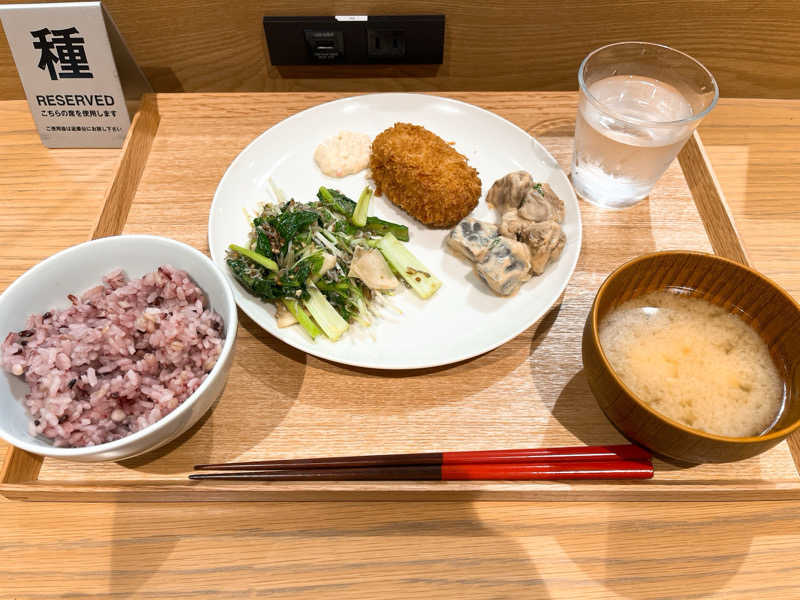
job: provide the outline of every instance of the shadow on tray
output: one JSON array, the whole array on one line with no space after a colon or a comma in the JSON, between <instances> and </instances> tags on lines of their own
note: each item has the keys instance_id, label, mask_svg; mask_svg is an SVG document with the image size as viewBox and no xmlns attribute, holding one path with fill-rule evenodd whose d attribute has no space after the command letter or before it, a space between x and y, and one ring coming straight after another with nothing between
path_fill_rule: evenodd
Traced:
<instances>
[{"instance_id":1,"label":"shadow on tray","mask_svg":"<svg viewBox=\"0 0 800 600\"><path fill-rule=\"evenodd\" d=\"M368 402L370 414L395 415L424 411L434 407L460 401L496 384L527 360L527 346L531 331L523 333L515 339L487 353L448 365L423 369L387 370L345 366L309 356L308 379L306 389L309 393L306 401L320 408L342 410L354 413L363 413ZM349 403L343 403L341 398L352 398L354 390L358 390L361 397ZM313 392L324 385L324 393Z\"/></svg>"},{"instance_id":2,"label":"shadow on tray","mask_svg":"<svg viewBox=\"0 0 800 600\"><path fill-rule=\"evenodd\" d=\"M622 444L630 442L606 417L598 405L591 392L585 372L582 368L569 381L556 401L552 411L553 417L566 429L585 445L610 444ZM696 467L695 464L677 461L663 456L657 456L656 471L680 470Z\"/></svg>"}]
</instances>

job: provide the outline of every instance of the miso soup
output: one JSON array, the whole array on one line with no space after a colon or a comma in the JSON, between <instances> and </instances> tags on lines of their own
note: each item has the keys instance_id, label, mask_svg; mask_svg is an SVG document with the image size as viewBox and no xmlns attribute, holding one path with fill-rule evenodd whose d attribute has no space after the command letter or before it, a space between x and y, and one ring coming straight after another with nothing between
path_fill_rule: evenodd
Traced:
<instances>
[{"instance_id":1,"label":"miso soup","mask_svg":"<svg viewBox=\"0 0 800 600\"><path fill-rule=\"evenodd\" d=\"M659 290L628 301L615 308L599 324L599 338L603 351L619 377L637 397L662 414L685 425L708 433L733 437L755 436L763 433L775 423L783 407L785 392L784 383L764 341L743 319L708 301L667 290Z\"/></svg>"}]
</instances>

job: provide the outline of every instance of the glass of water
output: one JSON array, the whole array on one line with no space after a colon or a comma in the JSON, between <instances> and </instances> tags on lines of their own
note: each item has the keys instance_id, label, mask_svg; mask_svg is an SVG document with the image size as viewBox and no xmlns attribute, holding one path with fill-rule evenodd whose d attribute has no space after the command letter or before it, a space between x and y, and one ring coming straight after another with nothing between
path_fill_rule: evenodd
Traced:
<instances>
[{"instance_id":1,"label":"glass of water","mask_svg":"<svg viewBox=\"0 0 800 600\"><path fill-rule=\"evenodd\" d=\"M577 193L589 202L603 207L618 208L629 206L645 198L702 119L716 104L719 94L715 79L703 65L688 55L663 45L640 42L621 42L602 47L589 54L583 61L579 70L580 97L574 138L575 146L571 171L572 182Z\"/></svg>"}]
</instances>

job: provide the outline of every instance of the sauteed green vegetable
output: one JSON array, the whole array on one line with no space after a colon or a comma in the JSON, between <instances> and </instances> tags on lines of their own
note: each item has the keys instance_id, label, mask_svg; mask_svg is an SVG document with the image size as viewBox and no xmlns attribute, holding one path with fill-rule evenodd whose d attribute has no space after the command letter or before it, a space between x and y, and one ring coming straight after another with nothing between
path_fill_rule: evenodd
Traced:
<instances>
[{"instance_id":1,"label":"sauteed green vegetable","mask_svg":"<svg viewBox=\"0 0 800 600\"><path fill-rule=\"evenodd\" d=\"M230 244L226 262L237 280L250 294L276 305L279 325L299 323L313 339L322 332L333 341L338 340L353 321L369 326L376 313L376 307L385 303L385 297L400 285L397 274L423 298L429 298L442 284L400 241L409 241L408 227L366 215L373 191L366 186L357 203L335 189L320 187L316 200L310 203L286 202L280 190L274 190L280 202L266 205L253 220L249 242L244 246Z\"/></svg>"}]
</instances>

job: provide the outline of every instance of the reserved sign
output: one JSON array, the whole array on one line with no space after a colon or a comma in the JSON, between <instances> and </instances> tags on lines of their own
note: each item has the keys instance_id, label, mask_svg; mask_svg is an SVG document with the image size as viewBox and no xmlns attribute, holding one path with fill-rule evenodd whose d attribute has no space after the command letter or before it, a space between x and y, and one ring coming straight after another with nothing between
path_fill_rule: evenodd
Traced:
<instances>
[{"instance_id":1,"label":"reserved sign","mask_svg":"<svg viewBox=\"0 0 800 600\"><path fill-rule=\"evenodd\" d=\"M104 95L65 95L58 94L54 95L36 95L36 101L38 105L55 106L112 106L115 101L114 96Z\"/></svg>"},{"instance_id":2,"label":"reserved sign","mask_svg":"<svg viewBox=\"0 0 800 600\"><path fill-rule=\"evenodd\" d=\"M100 2L74 3L21 4L0 6L0 17L35 121L42 141L47 147L121 147L130 124L130 118L106 24L110 22L115 39L122 40Z\"/></svg>"}]
</instances>

